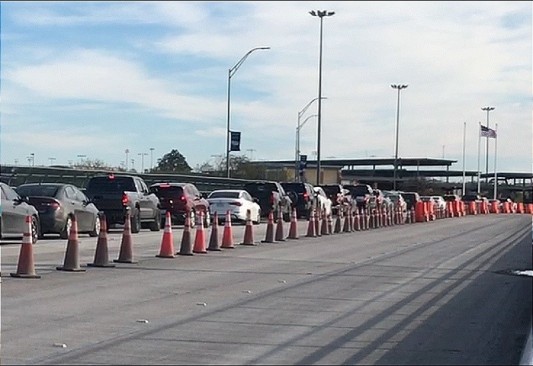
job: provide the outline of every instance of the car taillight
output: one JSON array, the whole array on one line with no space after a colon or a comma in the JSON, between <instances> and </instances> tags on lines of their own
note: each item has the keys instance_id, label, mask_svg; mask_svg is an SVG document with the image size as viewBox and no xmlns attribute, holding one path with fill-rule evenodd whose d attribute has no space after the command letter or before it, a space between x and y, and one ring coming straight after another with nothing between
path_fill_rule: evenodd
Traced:
<instances>
[{"instance_id":1,"label":"car taillight","mask_svg":"<svg viewBox=\"0 0 533 366\"><path fill-rule=\"evenodd\" d=\"M184 195L182 195L181 197L180 195L180 200L184 202L186 201L186 199Z\"/></svg>"},{"instance_id":2,"label":"car taillight","mask_svg":"<svg viewBox=\"0 0 533 366\"><path fill-rule=\"evenodd\" d=\"M242 203L237 201L233 202L228 203L231 205L239 206L242 206Z\"/></svg>"},{"instance_id":3,"label":"car taillight","mask_svg":"<svg viewBox=\"0 0 533 366\"><path fill-rule=\"evenodd\" d=\"M123 193L122 198L122 204L123 206L127 206L128 205L128 201L129 201L128 197L126 193Z\"/></svg>"},{"instance_id":4,"label":"car taillight","mask_svg":"<svg viewBox=\"0 0 533 366\"><path fill-rule=\"evenodd\" d=\"M309 196L308 193L304 193L303 196L304 200L307 201L309 200Z\"/></svg>"}]
</instances>

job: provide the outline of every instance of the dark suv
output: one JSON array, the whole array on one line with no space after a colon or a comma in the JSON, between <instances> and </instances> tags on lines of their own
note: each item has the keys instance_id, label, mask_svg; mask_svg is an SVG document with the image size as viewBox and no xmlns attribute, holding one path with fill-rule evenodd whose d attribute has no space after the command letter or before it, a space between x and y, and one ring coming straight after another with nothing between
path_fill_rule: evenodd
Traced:
<instances>
[{"instance_id":1,"label":"dark suv","mask_svg":"<svg viewBox=\"0 0 533 366\"><path fill-rule=\"evenodd\" d=\"M350 197L349 196L349 191L344 188L341 184L331 184L327 185L320 185L332 203L332 214L337 214L338 206L342 206L344 203L349 202Z\"/></svg>"},{"instance_id":2,"label":"dark suv","mask_svg":"<svg viewBox=\"0 0 533 366\"><path fill-rule=\"evenodd\" d=\"M292 206L296 209L297 218L308 218L313 208L316 207L316 199L312 185L308 183L288 182L280 183L285 190L285 191L289 196L292 202Z\"/></svg>"},{"instance_id":3,"label":"dark suv","mask_svg":"<svg viewBox=\"0 0 533 366\"><path fill-rule=\"evenodd\" d=\"M194 184L190 183L161 182L150 185L150 192L154 193L159 199L161 203L162 217L162 225L164 228L165 220L166 211L170 211L172 223L185 224L186 213L190 211L191 226L196 225L199 217L199 213L202 212L204 216L204 227L210 227L210 218L209 203L202 195Z\"/></svg>"},{"instance_id":4,"label":"dark suv","mask_svg":"<svg viewBox=\"0 0 533 366\"><path fill-rule=\"evenodd\" d=\"M422 201L421 200L420 195L416 192L401 192L402 195L407 205L407 210L411 210L416 208L416 202Z\"/></svg>"},{"instance_id":5,"label":"dark suv","mask_svg":"<svg viewBox=\"0 0 533 366\"><path fill-rule=\"evenodd\" d=\"M347 186L348 190L349 189L351 196L355 203L358 209L370 209L375 207L375 198L373 190L370 185L364 184L355 184L357 185Z\"/></svg>"},{"instance_id":6,"label":"dark suv","mask_svg":"<svg viewBox=\"0 0 533 366\"><path fill-rule=\"evenodd\" d=\"M244 184L244 188L252 197L257 198L263 216L268 216L271 211L274 213L274 220L277 220L277 214L280 209L282 213L284 221L289 222L290 220L292 201L289 197L280 183L272 181L257 181Z\"/></svg>"}]
</instances>

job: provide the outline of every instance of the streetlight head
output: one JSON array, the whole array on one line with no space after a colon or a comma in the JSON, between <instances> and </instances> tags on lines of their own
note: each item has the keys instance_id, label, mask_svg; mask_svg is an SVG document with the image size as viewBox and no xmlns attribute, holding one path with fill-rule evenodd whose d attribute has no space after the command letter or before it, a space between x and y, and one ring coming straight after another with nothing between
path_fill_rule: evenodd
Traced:
<instances>
[{"instance_id":1,"label":"streetlight head","mask_svg":"<svg viewBox=\"0 0 533 366\"><path fill-rule=\"evenodd\" d=\"M259 49L263 50L267 50L271 48L269 47L260 47Z\"/></svg>"},{"instance_id":2,"label":"streetlight head","mask_svg":"<svg viewBox=\"0 0 533 366\"><path fill-rule=\"evenodd\" d=\"M335 14L335 12L333 11L330 12L329 13L328 11L327 16L331 16Z\"/></svg>"},{"instance_id":3,"label":"streetlight head","mask_svg":"<svg viewBox=\"0 0 533 366\"><path fill-rule=\"evenodd\" d=\"M317 16L316 12L313 10L314 11L309 11L309 14L313 16Z\"/></svg>"}]
</instances>

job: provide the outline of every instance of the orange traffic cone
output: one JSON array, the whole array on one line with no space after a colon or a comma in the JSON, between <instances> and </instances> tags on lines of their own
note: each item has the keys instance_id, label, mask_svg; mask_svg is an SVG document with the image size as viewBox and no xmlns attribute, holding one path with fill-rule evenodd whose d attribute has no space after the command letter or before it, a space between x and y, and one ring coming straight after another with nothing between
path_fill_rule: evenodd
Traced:
<instances>
[{"instance_id":1,"label":"orange traffic cone","mask_svg":"<svg viewBox=\"0 0 533 366\"><path fill-rule=\"evenodd\" d=\"M293 209L291 217L291 221L289 230L289 234L287 238L288 239L299 239L297 225L297 214L296 209Z\"/></svg>"},{"instance_id":2,"label":"orange traffic cone","mask_svg":"<svg viewBox=\"0 0 533 366\"><path fill-rule=\"evenodd\" d=\"M234 247L234 243L232 231L231 220L231 215L229 209L226 213L225 225L224 228L222 241L221 248L228 249L233 249Z\"/></svg>"},{"instance_id":3,"label":"orange traffic cone","mask_svg":"<svg viewBox=\"0 0 533 366\"><path fill-rule=\"evenodd\" d=\"M72 224L70 229L64 261L64 265L56 267L57 270L61 270L75 272L82 272L86 271L79 266L79 246L77 228L77 221L74 215L72 217Z\"/></svg>"},{"instance_id":4,"label":"orange traffic cone","mask_svg":"<svg viewBox=\"0 0 533 366\"><path fill-rule=\"evenodd\" d=\"M309 216L308 227L306 237L316 237L315 224L315 211L313 208L312 211Z\"/></svg>"},{"instance_id":5,"label":"orange traffic cone","mask_svg":"<svg viewBox=\"0 0 533 366\"><path fill-rule=\"evenodd\" d=\"M175 258L174 251L174 244L171 220L171 214L167 210L165 220L165 226L159 253L156 257L165 258Z\"/></svg>"},{"instance_id":6,"label":"orange traffic cone","mask_svg":"<svg viewBox=\"0 0 533 366\"><path fill-rule=\"evenodd\" d=\"M218 214L216 211L214 214L214 218L211 224L212 228L211 229L211 233L209 243L207 250L210 251L221 251L219 242L218 237Z\"/></svg>"},{"instance_id":7,"label":"orange traffic cone","mask_svg":"<svg viewBox=\"0 0 533 366\"><path fill-rule=\"evenodd\" d=\"M108 254L107 227L107 222L104 214L103 213L99 215L98 220L100 220L100 229L93 263L88 263L87 266L92 267L115 267L115 264L109 263Z\"/></svg>"},{"instance_id":8,"label":"orange traffic cone","mask_svg":"<svg viewBox=\"0 0 533 366\"><path fill-rule=\"evenodd\" d=\"M321 235L321 229L320 231L321 225L320 219L321 215L321 211L320 209L316 209L314 213L314 217L315 233L317 237L320 237Z\"/></svg>"},{"instance_id":9,"label":"orange traffic cone","mask_svg":"<svg viewBox=\"0 0 533 366\"><path fill-rule=\"evenodd\" d=\"M34 266L33 250L32 231L32 216L28 215L25 219L25 230L23 234L22 243L20 250L19 259L16 273L10 273L10 277L36 279L41 278L41 276L36 274Z\"/></svg>"},{"instance_id":10,"label":"orange traffic cone","mask_svg":"<svg viewBox=\"0 0 533 366\"><path fill-rule=\"evenodd\" d=\"M278 212L278 218L276 227L275 238L276 241L285 241L284 235L283 220L283 215L280 209Z\"/></svg>"},{"instance_id":11,"label":"orange traffic cone","mask_svg":"<svg viewBox=\"0 0 533 366\"><path fill-rule=\"evenodd\" d=\"M128 209L125 216L123 235L122 235L120 251L118 259L114 260L114 262L119 263L138 263L135 261L133 261L133 251L132 238L130 218L130 213Z\"/></svg>"},{"instance_id":12,"label":"orange traffic cone","mask_svg":"<svg viewBox=\"0 0 533 366\"><path fill-rule=\"evenodd\" d=\"M273 243L275 242L274 237L274 222L273 215L272 211L270 211L268 217L267 227L266 232L265 239L261 242L266 243Z\"/></svg>"},{"instance_id":13,"label":"orange traffic cone","mask_svg":"<svg viewBox=\"0 0 533 366\"><path fill-rule=\"evenodd\" d=\"M341 224L342 216L342 211L340 207L339 208L337 214L337 219L336 217L335 225L333 231L333 233L339 233L341 232L342 222Z\"/></svg>"},{"instance_id":14,"label":"orange traffic cone","mask_svg":"<svg viewBox=\"0 0 533 366\"><path fill-rule=\"evenodd\" d=\"M183 231L181 243L180 247L180 251L176 254L182 255L193 256L191 240L190 227L191 227L190 212L187 212L185 217L185 221Z\"/></svg>"},{"instance_id":15,"label":"orange traffic cone","mask_svg":"<svg viewBox=\"0 0 533 366\"><path fill-rule=\"evenodd\" d=\"M342 232L345 233L350 232L350 219L351 215L350 213L351 209L349 208L348 208L346 216L344 221L343 228Z\"/></svg>"},{"instance_id":16,"label":"orange traffic cone","mask_svg":"<svg viewBox=\"0 0 533 366\"><path fill-rule=\"evenodd\" d=\"M203 212L199 212L199 218L198 222L196 226L196 230L195 241L193 249L193 253L205 254L207 252L206 248L205 233L203 222Z\"/></svg>"},{"instance_id":17,"label":"orange traffic cone","mask_svg":"<svg viewBox=\"0 0 533 366\"><path fill-rule=\"evenodd\" d=\"M328 227L327 216L325 210L322 213L322 218L321 227L320 229L321 235L329 235L328 232Z\"/></svg>"},{"instance_id":18,"label":"orange traffic cone","mask_svg":"<svg viewBox=\"0 0 533 366\"><path fill-rule=\"evenodd\" d=\"M251 210L248 209L246 213L246 223L243 242L242 241L241 245L255 245L253 235L253 224L251 218Z\"/></svg>"}]
</instances>

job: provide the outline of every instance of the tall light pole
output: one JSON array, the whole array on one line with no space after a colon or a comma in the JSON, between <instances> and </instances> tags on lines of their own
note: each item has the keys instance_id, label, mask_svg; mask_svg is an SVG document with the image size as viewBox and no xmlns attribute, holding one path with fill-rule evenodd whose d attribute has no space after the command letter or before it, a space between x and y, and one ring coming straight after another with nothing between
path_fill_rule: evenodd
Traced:
<instances>
[{"instance_id":1,"label":"tall light pole","mask_svg":"<svg viewBox=\"0 0 533 366\"><path fill-rule=\"evenodd\" d=\"M57 159L54 157L50 157L48 158L50 161L50 166L53 165L53 161Z\"/></svg>"},{"instance_id":2,"label":"tall light pole","mask_svg":"<svg viewBox=\"0 0 533 366\"><path fill-rule=\"evenodd\" d=\"M398 92L397 97L397 108L396 121L396 125L395 152L394 165L393 186L393 190L397 189L397 179L398 157L398 152L399 130L399 121L400 99L400 91L403 89L408 87L408 85L393 84L390 86L394 89L397 89Z\"/></svg>"},{"instance_id":3,"label":"tall light pole","mask_svg":"<svg viewBox=\"0 0 533 366\"><path fill-rule=\"evenodd\" d=\"M139 156L141 156L141 174L144 173L144 156L146 156L149 154L147 153L138 153Z\"/></svg>"},{"instance_id":4,"label":"tall light pole","mask_svg":"<svg viewBox=\"0 0 533 366\"><path fill-rule=\"evenodd\" d=\"M125 163L125 171L128 171L128 164L129 160L128 159L129 149L125 149L126 158Z\"/></svg>"},{"instance_id":5,"label":"tall light pole","mask_svg":"<svg viewBox=\"0 0 533 366\"><path fill-rule=\"evenodd\" d=\"M299 152L300 154L299 147L299 130L301 126L300 120L306 111L311 105L314 101L318 100L320 98L316 98L312 99L302 110L298 112L298 117L296 130L296 134L295 155L295 177L296 179L298 173L299 167ZM321 97L321 99L327 99L327 97Z\"/></svg>"},{"instance_id":6,"label":"tall light pole","mask_svg":"<svg viewBox=\"0 0 533 366\"><path fill-rule=\"evenodd\" d=\"M231 77L233 76L249 55L253 52L257 50L266 50L271 48L269 47L258 47L252 49L245 54L233 67L228 70L228 81L227 104L227 124L226 147L226 174L228 179L230 176L229 162L230 152L230 95Z\"/></svg>"},{"instance_id":7,"label":"tall light pole","mask_svg":"<svg viewBox=\"0 0 533 366\"><path fill-rule=\"evenodd\" d=\"M488 162L489 142L489 136L487 136L486 139L486 183L488 183ZM486 106L488 107L483 107L481 108L482 110L487 112L487 126L485 127L489 128L489 112L495 109L495 107L494 107Z\"/></svg>"},{"instance_id":8,"label":"tall light pole","mask_svg":"<svg viewBox=\"0 0 533 366\"><path fill-rule=\"evenodd\" d=\"M320 171L321 166L320 161L321 139L321 101L322 99L321 94L322 72L322 47L323 21L323 17L328 16L332 16L336 12L323 10L323 11L312 11L308 12L313 16L318 16L320 19L320 35L319 58L319 73L318 96L318 116L317 139L317 150L316 185L320 185Z\"/></svg>"},{"instance_id":9,"label":"tall light pole","mask_svg":"<svg viewBox=\"0 0 533 366\"><path fill-rule=\"evenodd\" d=\"M150 172L152 172L153 168L153 151L156 149L152 147L148 150L150 150Z\"/></svg>"},{"instance_id":10,"label":"tall light pole","mask_svg":"<svg viewBox=\"0 0 533 366\"><path fill-rule=\"evenodd\" d=\"M301 124L299 123L296 129L296 160L295 175L296 181L300 182L299 173L299 167L300 147L300 133L301 129L306 122L310 119L316 117L318 117L318 114L314 114L307 117Z\"/></svg>"}]
</instances>

